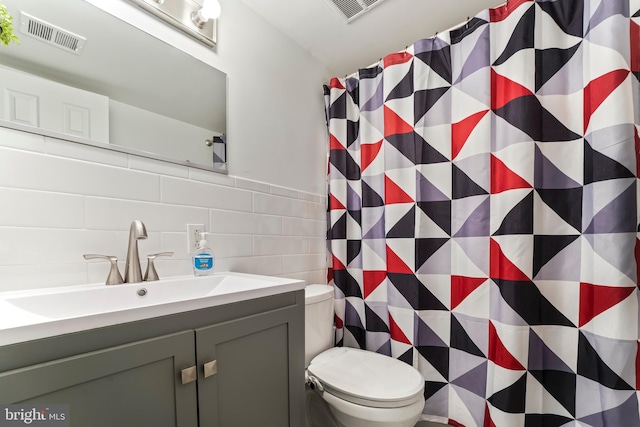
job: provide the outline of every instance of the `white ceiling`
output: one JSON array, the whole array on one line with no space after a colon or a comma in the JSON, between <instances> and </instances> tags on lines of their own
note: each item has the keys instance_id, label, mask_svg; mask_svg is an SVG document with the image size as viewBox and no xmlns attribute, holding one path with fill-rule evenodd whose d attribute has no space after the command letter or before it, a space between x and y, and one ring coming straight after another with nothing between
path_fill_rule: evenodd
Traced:
<instances>
[{"instance_id":1,"label":"white ceiling","mask_svg":"<svg viewBox=\"0 0 640 427\"><path fill-rule=\"evenodd\" d=\"M431 37L438 31L443 31L474 16L482 10L500 5L505 0L384 0L367 12L348 24L346 19L329 0L242 0L244 3L310 52L329 68L334 75L339 76L353 73L359 68L369 66L382 57L388 54L402 50L419 39Z\"/></svg>"}]
</instances>

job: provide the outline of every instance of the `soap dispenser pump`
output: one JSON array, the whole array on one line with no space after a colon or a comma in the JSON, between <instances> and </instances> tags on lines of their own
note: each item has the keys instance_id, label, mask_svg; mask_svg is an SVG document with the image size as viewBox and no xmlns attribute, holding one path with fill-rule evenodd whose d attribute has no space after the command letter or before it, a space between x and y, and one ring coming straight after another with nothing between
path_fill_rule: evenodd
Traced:
<instances>
[{"instance_id":1,"label":"soap dispenser pump","mask_svg":"<svg viewBox=\"0 0 640 427\"><path fill-rule=\"evenodd\" d=\"M198 242L198 246L192 258L192 264L195 276L206 276L214 273L214 263L215 261L213 251L207 246L207 242L205 236L211 233L205 232L200 233L200 239Z\"/></svg>"}]
</instances>

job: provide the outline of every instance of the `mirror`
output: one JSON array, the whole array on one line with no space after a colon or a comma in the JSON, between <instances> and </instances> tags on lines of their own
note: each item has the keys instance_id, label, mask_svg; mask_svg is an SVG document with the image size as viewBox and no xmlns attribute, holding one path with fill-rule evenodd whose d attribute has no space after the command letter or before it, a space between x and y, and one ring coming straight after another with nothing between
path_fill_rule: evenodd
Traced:
<instances>
[{"instance_id":1,"label":"mirror","mask_svg":"<svg viewBox=\"0 0 640 427\"><path fill-rule=\"evenodd\" d=\"M15 33L20 37L20 45L0 46L0 90L6 98L0 107L0 125L82 143L218 172L226 173L226 75L182 51L142 31L83 0L1 0L13 17Z\"/></svg>"}]
</instances>

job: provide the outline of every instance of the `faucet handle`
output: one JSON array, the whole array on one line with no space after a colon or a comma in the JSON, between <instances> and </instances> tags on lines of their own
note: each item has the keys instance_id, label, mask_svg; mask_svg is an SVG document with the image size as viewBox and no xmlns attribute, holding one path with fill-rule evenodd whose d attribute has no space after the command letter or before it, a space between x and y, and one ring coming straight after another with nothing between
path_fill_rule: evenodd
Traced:
<instances>
[{"instance_id":1,"label":"faucet handle","mask_svg":"<svg viewBox=\"0 0 640 427\"><path fill-rule=\"evenodd\" d=\"M105 259L111 262L111 266L110 271L105 283L107 285L113 285L125 283L119 271L117 263L117 257L97 254L85 254L83 255L86 260L99 259Z\"/></svg>"},{"instance_id":2,"label":"faucet handle","mask_svg":"<svg viewBox=\"0 0 640 427\"><path fill-rule=\"evenodd\" d=\"M147 257L147 269L144 276L144 281L156 281L160 279L155 268L154 264L154 260L158 257L166 256L167 257L173 256L174 252L160 252L162 253L150 254Z\"/></svg>"}]
</instances>

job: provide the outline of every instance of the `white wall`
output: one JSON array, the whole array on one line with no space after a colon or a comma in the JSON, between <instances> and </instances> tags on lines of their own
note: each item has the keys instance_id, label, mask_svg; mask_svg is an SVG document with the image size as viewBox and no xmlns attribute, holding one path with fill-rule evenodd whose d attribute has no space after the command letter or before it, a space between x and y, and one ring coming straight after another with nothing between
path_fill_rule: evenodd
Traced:
<instances>
[{"instance_id":1,"label":"white wall","mask_svg":"<svg viewBox=\"0 0 640 427\"><path fill-rule=\"evenodd\" d=\"M237 0L222 0L223 16L220 20L217 49L211 50L124 2L109 0L90 0L106 9L112 8L140 26L145 27L226 73L229 81L228 106L229 176L155 161L0 127L0 291L7 290L102 282L109 268L105 262L86 262L81 255L85 253L100 253L125 258L129 223L140 218L147 226L150 238L140 242L140 255L163 251L177 252L171 260L159 259L156 266L161 277L190 274L190 258L186 251L186 223L203 223L216 234L210 240L217 257L216 269L301 278L310 282L326 281L325 240L325 206L326 136L321 84L327 79L325 67Z\"/></svg>"}]
</instances>

